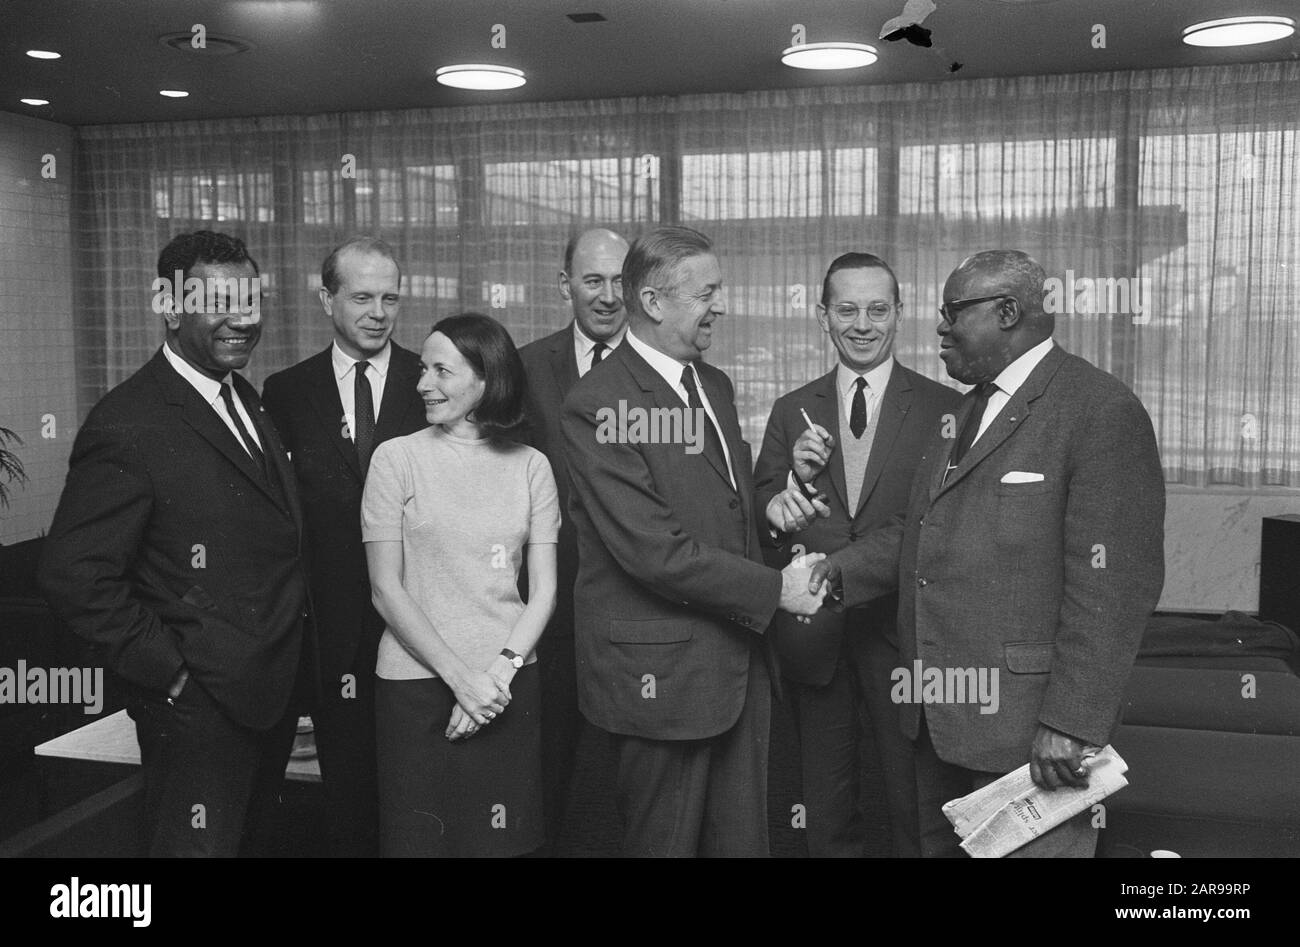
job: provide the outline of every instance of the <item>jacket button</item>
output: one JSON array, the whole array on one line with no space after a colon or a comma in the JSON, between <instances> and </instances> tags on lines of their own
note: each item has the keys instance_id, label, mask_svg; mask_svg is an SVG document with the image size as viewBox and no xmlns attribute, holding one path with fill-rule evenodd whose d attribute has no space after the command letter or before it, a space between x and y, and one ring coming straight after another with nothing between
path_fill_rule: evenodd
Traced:
<instances>
[{"instance_id":1,"label":"jacket button","mask_svg":"<svg viewBox=\"0 0 1300 947\"><path fill-rule=\"evenodd\" d=\"M734 613L730 613L728 616L728 620L731 621L735 621L737 617Z\"/></svg>"},{"instance_id":2,"label":"jacket button","mask_svg":"<svg viewBox=\"0 0 1300 947\"><path fill-rule=\"evenodd\" d=\"M850 542L856 541L858 537L857 531L850 531L849 538Z\"/></svg>"},{"instance_id":3,"label":"jacket button","mask_svg":"<svg viewBox=\"0 0 1300 947\"><path fill-rule=\"evenodd\" d=\"M918 576L917 579L917 583L918 587L924 587L928 584L928 580L924 577Z\"/></svg>"},{"instance_id":4,"label":"jacket button","mask_svg":"<svg viewBox=\"0 0 1300 947\"><path fill-rule=\"evenodd\" d=\"M729 507L732 509L736 509L739 505L738 499L732 498L729 503Z\"/></svg>"},{"instance_id":5,"label":"jacket button","mask_svg":"<svg viewBox=\"0 0 1300 947\"><path fill-rule=\"evenodd\" d=\"M925 517L923 516L918 521L919 525L924 526L925 524Z\"/></svg>"}]
</instances>

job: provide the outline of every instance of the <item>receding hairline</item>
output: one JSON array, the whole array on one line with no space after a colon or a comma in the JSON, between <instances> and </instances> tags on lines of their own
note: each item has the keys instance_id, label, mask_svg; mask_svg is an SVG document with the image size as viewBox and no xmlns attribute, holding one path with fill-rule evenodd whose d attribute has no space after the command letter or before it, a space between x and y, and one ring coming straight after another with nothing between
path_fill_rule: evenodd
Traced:
<instances>
[{"instance_id":1,"label":"receding hairline","mask_svg":"<svg viewBox=\"0 0 1300 947\"><path fill-rule=\"evenodd\" d=\"M576 275L573 271L573 261L579 248L590 238L594 240L598 237L602 240L614 242L621 245L625 257L630 248L630 244L625 237L609 228L599 227L579 232L573 235L566 244L563 263L564 273L571 277Z\"/></svg>"}]
</instances>

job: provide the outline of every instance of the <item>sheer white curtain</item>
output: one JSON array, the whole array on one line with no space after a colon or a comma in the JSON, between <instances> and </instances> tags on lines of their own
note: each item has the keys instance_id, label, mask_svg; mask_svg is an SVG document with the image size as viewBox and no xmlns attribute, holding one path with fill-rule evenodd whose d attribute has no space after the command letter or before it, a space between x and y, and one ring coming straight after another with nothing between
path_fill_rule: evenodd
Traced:
<instances>
[{"instance_id":1,"label":"sheer white curtain","mask_svg":"<svg viewBox=\"0 0 1300 947\"><path fill-rule=\"evenodd\" d=\"M474 308L500 317L521 345L568 320L554 286L564 242L576 228L604 223L633 236L661 222L688 222L716 240L731 305L709 357L733 376L746 437L757 442L773 398L827 370L833 359L813 316L821 277L829 260L847 250L875 251L895 265L906 308L896 350L903 363L945 382L934 333L943 279L964 256L979 249L1014 246L1036 255L1058 282L1057 340L1130 384L1152 411L1171 483L1300 486L1300 322L1292 311L1300 280L1300 114L1293 104L1300 63L699 96L87 128L78 131L79 349L83 408L145 360L162 335L147 294L157 252L173 233L203 225L243 235L273 285L263 342L248 373L256 380L325 346L330 334L314 296L320 261L331 246L353 232L376 232L399 247L407 290L398 340L414 346L439 316Z\"/></svg>"}]
</instances>

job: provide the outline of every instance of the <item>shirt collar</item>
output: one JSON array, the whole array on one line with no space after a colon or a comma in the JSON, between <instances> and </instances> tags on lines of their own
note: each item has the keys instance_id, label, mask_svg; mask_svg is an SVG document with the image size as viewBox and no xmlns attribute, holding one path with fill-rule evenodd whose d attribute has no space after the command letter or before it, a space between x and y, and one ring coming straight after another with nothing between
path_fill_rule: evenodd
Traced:
<instances>
[{"instance_id":1,"label":"shirt collar","mask_svg":"<svg viewBox=\"0 0 1300 947\"><path fill-rule=\"evenodd\" d=\"M168 342L163 343L163 352L165 357L171 365L204 399L208 404L213 405L220 396L222 384L230 380L230 373L226 374L221 380L215 380L197 370L178 354L174 352Z\"/></svg>"},{"instance_id":2,"label":"shirt collar","mask_svg":"<svg viewBox=\"0 0 1300 947\"><path fill-rule=\"evenodd\" d=\"M891 356L879 365L861 375L844 365L842 361L837 363L836 387L842 398L847 397L852 393L857 377L863 377L866 381L867 386L873 394L878 396L882 394L891 377L894 360Z\"/></svg>"},{"instance_id":3,"label":"shirt collar","mask_svg":"<svg viewBox=\"0 0 1300 947\"><path fill-rule=\"evenodd\" d=\"M628 343L637 354L641 355L653 369L665 379L673 390L677 391L681 385L682 370L688 363L681 361L654 348L638 338L629 328L624 335Z\"/></svg>"},{"instance_id":4,"label":"shirt collar","mask_svg":"<svg viewBox=\"0 0 1300 947\"><path fill-rule=\"evenodd\" d=\"M994 380L994 385L1009 396L1014 395L1032 372L1053 347L1053 340L1049 338L1028 350L1004 369Z\"/></svg>"},{"instance_id":5,"label":"shirt collar","mask_svg":"<svg viewBox=\"0 0 1300 947\"><path fill-rule=\"evenodd\" d=\"M573 332L578 356L580 361L584 360L589 355L596 344L581 328L576 318L573 322ZM604 343L609 351L614 351L622 341L628 330L625 323L623 329Z\"/></svg>"},{"instance_id":6,"label":"shirt collar","mask_svg":"<svg viewBox=\"0 0 1300 947\"><path fill-rule=\"evenodd\" d=\"M353 368L359 360L353 358L341 349L336 340L332 342L331 355L335 377L337 381L341 381ZM390 340L379 354L366 359L370 365L370 370L376 371L381 378L385 377L391 358L392 344Z\"/></svg>"}]
</instances>

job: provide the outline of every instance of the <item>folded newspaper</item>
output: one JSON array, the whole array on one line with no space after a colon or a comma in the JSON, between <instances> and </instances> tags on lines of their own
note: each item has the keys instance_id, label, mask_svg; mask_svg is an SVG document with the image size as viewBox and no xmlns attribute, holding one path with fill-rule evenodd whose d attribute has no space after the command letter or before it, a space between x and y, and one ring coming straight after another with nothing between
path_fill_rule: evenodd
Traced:
<instances>
[{"instance_id":1,"label":"folded newspaper","mask_svg":"<svg viewBox=\"0 0 1300 947\"><path fill-rule=\"evenodd\" d=\"M961 846L971 857L984 858L1003 857L1127 785L1127 765L1110 745L1085 756L1083 765L1088 769L1088 786L1083 788L1064 787L1054 790L1043 790L1032 782L1027 764L972 793L945 803L942 810L962 839Z\"/></svg>"}]
</instances>

